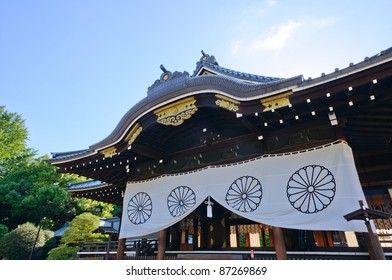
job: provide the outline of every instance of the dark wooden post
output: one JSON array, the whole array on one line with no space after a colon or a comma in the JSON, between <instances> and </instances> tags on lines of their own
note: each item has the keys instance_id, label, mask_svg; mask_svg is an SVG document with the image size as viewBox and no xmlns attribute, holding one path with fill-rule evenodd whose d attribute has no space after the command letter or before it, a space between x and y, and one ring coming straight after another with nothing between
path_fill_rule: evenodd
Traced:
<instances>
[{"instance_id":1,"label":"dark wooden post","mask_svg":"<svg viewBox=\"0 0 392 280\"><path fill-rule=\"evenodd\" d=\"M373 260L385 260L386 258L377 234L368 232L370 233L364 233L365 240L366 244L369 254L370 259Z\"/></svg>"},{"instance_id":2,"label":"dark wooden post","mask_svg":"<svg viewBox=\"0 0 392 280\"><path fill-rule=\"evenodd\" d=\"M284 236L282 228L278 227L274 227L272 228L273 234L274 242L276 254L276 259L279 260L287 260L287 252L285 244Z\"/></svg>"},{"instance_id":3,"label":"dark wooden post","mask_svg":"<svg viewBox=\"0 0 392 280\"><path fill-rule=\"evenodd\" d=\"M125 243L126 239L124 237L123 239L119 239L118 242L117 252L116 256L116 260L122 260L124 259L125 247Z\"/></svg>"},{"instance_id":4,"label":"dark wooden post","mask_svg":"<svg viewBox=\"0 0 392 280\"><path fill-rule=\"evenodd\" d=\"M166 237L167 233L166 229L164 229L159 231L158 249L158 253L157 258L159 260L163 260L165 255L166 245Z\"/></svg>"},{"instance_id":5,"label":"dark wooden post","mask_svg":"<svg viewBox=\"0 0 392 280\"><path fill-rule=\"evenodd\" d=\"M140 256L141 254L141 242L142 241L139 240L135 241L135 252L136 256Z\"/></svg>"},{"instance_id":6,"label":"dark wooden post","mask_svg":"<svg viewBox=\"0 0 392 280\"><path fill-rule=\"evenodd\" d=\"M390 219L392 214L378 210L366 208L362 200L359 201L360 209L352 212L343 217L348 221L355 220L364 220L367 228L368 232L364 234L366 245L369 253L370 259L375 260L384 260L386 259L384 254L383 249L377 235L373 231L369 220L378 218L383 219Z\"/></svg>"},{"instance_id":7,"label":"dark wooden post","mask_svg":"<svg viewBox=\"0 0 392 280\"><path fill-rule=\"evenodd\" d=\"M111 245L112 239L112 235L110 232L109 237L107 247L105 259L108 260L109 260Z\"/></svg>"},{"instance_id":8,"label":"dark wooden post","mask_svg":"<svg viewBox=\"0 0 392 280\"><path fill-rule=\"evenodd\" d=\"M365 240L367 248L368 248L369 256L371 260L386 260L384 252L377 234L374 233L370 224L370 222L368 218L365 219L365 224L367 228L368 232L369 233L364 233ZM364 202L360 201L360 206L363 207L363 203Z\"/></svg>"},{"instance_id":9,"label":"dark wooden post","mask_svg":"<svg viewBox=\"0 0 392 280\"><path fill-rule=\"evenodd\" d=\"M364 233L365 243L366 241L366 246L368 250L370 259L375 260L385 260L385 256L380 242L377 234L373 233L369 220L365 219L365 223L368 230L368 233ZM335 126L335 134L338 139L341 139L346 141L346 138L343 131L340 126ZM357 166L358 159L354 151L353 152L353 156ZM363 203L361 200L360 202L360 206L362 209L363 205ZM339 122L341 122L340 119Z\"/></svg>"}]
</instances>

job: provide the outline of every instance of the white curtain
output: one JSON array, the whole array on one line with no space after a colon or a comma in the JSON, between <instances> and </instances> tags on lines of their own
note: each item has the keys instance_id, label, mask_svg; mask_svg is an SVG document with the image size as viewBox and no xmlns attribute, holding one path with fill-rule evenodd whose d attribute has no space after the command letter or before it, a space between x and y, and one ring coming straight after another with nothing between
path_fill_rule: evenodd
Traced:
<instances>
[{"instance_id":1,"label":"white curtain","mask_svg":"<svg viewBox=\"0 0 392 280\"><path fill-rule=\"evenodd\" d=\"M366 202L354 163L351 149L346 143L338 142L307 150L284 154L278 154L268 155L238 163L218 166L213 166L186 173L164 175L150 180L128 183L125 193L120 238L129 238L147 235L168 227L180 221L193 211L210 196L224 207L241 216L260 223L286 228L310 230L335 230L365 232L366 228L363 221L346 221L343 216L359 208L359 200Z\"/></svg>"}]
</instances>

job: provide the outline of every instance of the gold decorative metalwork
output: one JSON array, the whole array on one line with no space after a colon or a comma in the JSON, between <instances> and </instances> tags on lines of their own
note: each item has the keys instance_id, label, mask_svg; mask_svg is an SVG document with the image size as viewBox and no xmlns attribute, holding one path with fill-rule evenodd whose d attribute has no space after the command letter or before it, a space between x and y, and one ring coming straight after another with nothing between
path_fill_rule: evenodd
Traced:
<instances>
[{"instance_id":1,"label":"gold decorative metalwork","mask_svg":"<svg viewBox=\"0 0 392 280\"><path fill-rule=\"evenodd\" d=\"M112 156L116 154L117 148L115 147L110 147L101 151L99 152L104 155L105 158Z\"/></svg>"},{"instance_id":2,"label":"gold decorative metalwork","mask_svg":"<svg viewBox=\"0 0 392 280\"><path fill-rule=\"evenodd\" d=\"M141 132L143 128L141 127L139 123L137 123L130 131L124 140L128 142L128 145L130 145L134 142Z\"/></svg>"},{"instance_id":3,"label":"gold decorative metalwork","mask_svg":"<svg viewBox=\"0 0 392 280\"><path fill-rule=\"evenodd\" d=\"M217 94L215 95L217 99L215 103L216 105L225 109L233 112L237 112L239 109L240 102L238 101L222 95Z\"/></svg>"},{"instance_id":4,"label":"gold decorative metalwork","mask_svg":"<svg viewBox=\"0 0 392 280\"><path fill-rule=\"evenodd\" d=\"M201 73L201 75L216 75L214 73L204 69L203 70Z\"/></svg>"},{"instance_id":5,"label":"gold decorative metalwork","mask_svg":"<svg viewBox=\"0 0 392 280\"><path fill-rule=\"evenodd\" d=\"M163 107L153 112L157 117L157 122L167 126L171 125L174 126L178 126L182 124L186 120L192 117L193 114L198 111L198 109L195 104L197 100L193 97L190 97L183 99L176 102Z\"/></svg>"},{"instance_id":6,"label":"gold decorative metalwork","mask_svg":"<svg viewBox=\"0 0 392 280\"><path fill-rule=\"evenodd\" d=\"M287 92L269 97L261 99L261 104L265 107L263 111L264 112L283 107L288 106L290 103L289 96L293 94L293 92L291 91L289 91Z\"/></svg>"}]
</instances>

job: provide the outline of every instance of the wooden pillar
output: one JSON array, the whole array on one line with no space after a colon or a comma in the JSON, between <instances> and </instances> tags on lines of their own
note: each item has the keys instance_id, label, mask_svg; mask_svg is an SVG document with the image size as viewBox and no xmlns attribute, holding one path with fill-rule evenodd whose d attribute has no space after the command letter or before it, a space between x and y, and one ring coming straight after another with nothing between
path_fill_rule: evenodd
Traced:
<instances>
[{"instance_id":1,"label":"wooden pillar","mask_svg":"<svg viewBox=\"0 0 392 280\"><path fill-rule=\"evenodd\" d=\"M166 245L166 239L167 233L166 229L164 229L159 231L158 249L158 253L157 258L159 260L163 260L165 255Z\"/></svg>"},{"instance_id":2,"label":"wooden pillar","mask_svg":"<svg viewBox=\"0 0 392 280\"><path fill-rule=\"evenodd\" d=\"M287 260L287 252L285 244L284 236L282 228L278 227L273 227L272 232L273 230L274 246L275 244L276 258L278 260Z\"/></svg>"},{"instance_id":3,"label":"wooden pillar","mask_svg":"<svg viewBox=\"0 0 392 280\"><path fill-rule=\"evenodd\" d=\"M136 256L140 256L141 254L141 245L142 247L141 242L142 241L138 240L136 242L135 240L135 245L136 251L135 249Z\"/></svg>"},{"instance_id":4,"label":"wooden pillar","mask_svg":"<svg viewBox=\"0 0 392 280\"><path fill-rule=\"evenodd\" d=\"M107 247L105 259L108 260L109 260L111 245L112 239L112 235L110 232L109 237Z\"/></svg>"},{"instance_id":5,"label":"wooden pillar","mask_svg":"<svg viewBox=\"0 0 392 280\"><path fill-rule=\"evenodd\" d=\"M124 259L125 249L125 245L126 239L124 238L120 239L119 236L120 236L120 232L118 232L118 243L116 255L116 260L122 260ZM119 231L120 231L122 224L122 220L123 204L124 196L122 196L120 210L118 214L120 219L119 224ZM125 188L126 190L126 185Z\"/></svg>"},{"instance_id":6,"label":"wooden pillar","mask_svg":"<svg viewBox=\"0 0 392 280\"><path fill-rule=\"evenodd\" d=\"M373 260L386 260L385 255L382 247L377 234L373 233L373 231L369 220L365 220L365 224L367 228L368 232L369 233L364 233L365 240L366 244L369 254L370 259ZM361 201L359 205L363 205Z\"/></svg>"},{"instance_id":7,"label":"wooden pillar","mask_svg":"<svg viewBox=\"0 0 392 280\"><path fill-rule=\"evenodd\" d=\"M117 252L116 256L116 260L123 260L124 258L125 247L125 243L126 239L124 237L123 239L119 239L118 242Z\"/></svg>"},{"instance_id":8,"label":"wooden pillar","mask_svg":"<svg viewBox=\"0 0 392 280\"><path fill-rule=\"evenodd\" d=\"M377 234L373 233L373 231L370 225L369 221L365 221L368 231L368 233L364 233L365 240L367 249L368 249L370 259L375 260L386 260L385 255ZM346 140L345 136L341 128L340 127L336 129L335 130L336 136L340 137L340 139ZM353 156L357 166L358 160L356 155L354 151L353 152Z\"/></svg>"},{"instance_id":9,"label":"wooden pillar","mask_svg":"<svg viewBox=\"0 0 392 280\"><path fill-rule=\"evenodd\" d=\"M199 239L201 240L200 238L201 232L199 232L199 223L200 219L199 215L195 215L195 217L193 223L194 232L193 235L193 250L198 250L199 246Z\"/></svg>"},{"instance_id":10,"label":"wooden pillar","mask_svg":"<svg viewBox=\"0 0 392 280\"><path fill-rule=\"evenodd\" d=\"M384 260L386 259L380 242L378 238L378 235L373 233L364 233L366 244L369 254L370 259L373 260Z\"/></svg>"}]
</instances>

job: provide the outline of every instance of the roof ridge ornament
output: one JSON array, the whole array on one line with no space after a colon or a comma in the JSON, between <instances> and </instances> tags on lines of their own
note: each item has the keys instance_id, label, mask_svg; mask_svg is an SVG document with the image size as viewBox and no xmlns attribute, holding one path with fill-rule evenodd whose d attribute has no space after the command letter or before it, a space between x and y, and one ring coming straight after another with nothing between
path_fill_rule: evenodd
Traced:
<instances>
[{"instance_id":1,"label":"roof ridge ornament","mask_svg":"<svg viewBox=\"0 0 392 280\"><path fill-rule=\"evenodd\" d=\"M160 67L161 70L165 73L170 72L163 66L165 65L161 64Z\"/></svg>"},{"instance_id":2,"label":"roof ridge ornament","mask_svg":"<svg viewBox=\"0 0 392 280\"><path fill-rule=\"evenodd\" d=\"M196 64L205 63L217 65L219 65L214 56L212 55L207 54L202 50L201 49L202 57L201 56L200 61Z\"/></svg>"},{"instance_id":3,"label":"roof ridge ornament","mask_svg":"<svg viewBox=\"0 0 392 280\"><path fill-rule=\"evenodd\" d=\"M165 82L174 82L179 78L182 80L188 77L189 77L189 73L185 71L184 72L180 72L176 71L173 73L165 68L163 64L162 65L161 63L160 68L163 72L160 77L160 79L158 79L149 87L148 88L147 93L148 95L160 90L161 89L166 86Z\"/></svg>"},{"instance_id":4,"label":"roof ridge ornament","mask_svg":"<svg viewBox=\"0 0 392 280\"><path fill-rule=\"evenodd\" d=\"M167 81L172 75L172 73L166 69L163 65L162 63L160 66L160 68L163 72L163 73L160 78L160 80L162 80Z\"/></svg>"}]
</instances>

